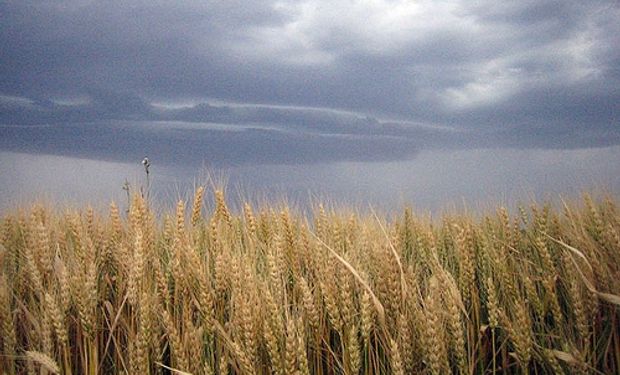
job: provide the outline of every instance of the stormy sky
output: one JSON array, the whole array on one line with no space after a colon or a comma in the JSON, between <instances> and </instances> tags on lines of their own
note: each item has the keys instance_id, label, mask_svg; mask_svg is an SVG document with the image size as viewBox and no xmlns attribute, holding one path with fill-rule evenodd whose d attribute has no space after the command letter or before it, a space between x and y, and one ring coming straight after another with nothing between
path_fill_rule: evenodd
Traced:
<instances>
[{"instance_id":1,"label":"stormy sky","mask_svg":"<svg viewBox=\"0 0 620 375\"><path fill-rule=\"evenodd\" d=\"M438 1L434 0L180 1L0 0L0 153L49 155L115 162L135 162L147 154L164 166L196 166L205 163L226 166L271 165L303 165L345 162L380 163L414 160L422 151L487 149L561 151L620 146L620 7L616 0Z\"/></svg>"}]
</instances>

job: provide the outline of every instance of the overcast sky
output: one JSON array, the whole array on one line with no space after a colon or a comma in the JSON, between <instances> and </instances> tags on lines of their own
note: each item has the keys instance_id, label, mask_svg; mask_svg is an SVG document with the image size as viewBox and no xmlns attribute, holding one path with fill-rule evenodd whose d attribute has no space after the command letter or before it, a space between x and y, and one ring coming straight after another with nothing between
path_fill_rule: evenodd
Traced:
<instances>
[{"instance_id":1,"label":"overcast sky","mask_svg":"<svg viewBox=\"0 0 620 375\"><path fill-rule=\"evenodd\" d=\"M400 160L414 158L419 150L489 147L534 148L576 148L620 145L620 7L616 0L566 1L339 1L166 1L0 0L0 125L0 150L64 155L116 161L136 160L146 153L156 154L161 163L196 162L207 159L216 164L277 163L294 164L311 162Z\"/></svg>"},{"instance_id":2,"label":"overcast sky","mask_svg":"<svg viewBox=\"0 0 620 375\"><path fill-rule=\"evenodd\" d=\"M121 187L127 178L139 186L143 177L140 162L146 154L152 161L156 189L189 189L206 165L227 170L231 182L239 182L247 192L277 191L294 196L325 193L337 200L368 201L392 206L409 200L426 207L440 207L448 201L502 199L514 201L530 193L573 192L595 185L620 190L620 6L617 0L601 1L360 1L174 1L0 0L0 192L8 203L43 194L75 201L123 199Z\"/></svg>"}]
</instances>

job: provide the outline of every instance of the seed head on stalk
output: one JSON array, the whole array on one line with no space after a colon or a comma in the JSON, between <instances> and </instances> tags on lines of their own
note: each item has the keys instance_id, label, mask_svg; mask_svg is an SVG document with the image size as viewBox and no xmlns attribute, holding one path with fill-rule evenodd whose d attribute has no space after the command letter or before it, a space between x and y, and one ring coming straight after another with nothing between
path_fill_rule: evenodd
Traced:
<instances>
[{"instance_id":1,"label":"seed head on stalk","mask_svg":"<svg viewBox=\"0 0 620 375\"><path fill-rule=\"evenodd\" d=\"M142 161L142 165L144 166L146 175L146 189L147 199L150 192L150 173L149 169L151 164L147 156L146 158L146 155ZM144 199L144 192L142 192L142 195Z\"/></svg>"}]
</instances>

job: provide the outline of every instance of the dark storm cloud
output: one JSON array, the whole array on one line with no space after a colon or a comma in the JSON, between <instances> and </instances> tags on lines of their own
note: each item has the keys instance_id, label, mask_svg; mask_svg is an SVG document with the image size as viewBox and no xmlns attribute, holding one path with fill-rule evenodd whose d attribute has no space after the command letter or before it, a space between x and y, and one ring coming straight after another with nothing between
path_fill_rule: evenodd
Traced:
<instances>
[{"instance_id":1,"label":"dark storm cloud","mask_svg":"<svg viewBox=\"0 0 620 375\"><path fill-rule=\"evenodd\" d=\"M179 128L177 124L158 124L158 129L150 122L143 126L124 123L107 124L77 124L36 127L14 126L3 128L4 135L0 140L0 149L5 150L32 153L55 154L112 161L136 161L148 154L155 164L167 166L181 165L195 167L205 163L220 166L240 165L257 163L278 164L300 164L341 161L386 161L408 159L416 154L416 144L410 139L385 136L368 137L364 136L289 133L276 130L249 128L234 131L204 128Z\"/></svg>"},{"instance_id":2,"label":"dark storm cloud","mask_svg":"<svg viewBox=\"0 0 620 375\"><path fill-rule=\"evenodd\" d=\"M124 93L115 93L99 90L90 89L86 91L89 95L88 103L72 104L59 104L48 99L32 100L22 98L21 103L14 98L0 97L0 124L26 125L57 124L77 122L87 122L101 120L127 120L131 119L138 120L155 119L152 106L137 96Z\"/></svg>"},{"instance_id":3,"label":"dark storm cloud","mask_svg":"<svg viewBox=\"0 0 620 375\"><path fill-rule=\"evenodd\" d=\"M620 10L616 1L521 1L517 2L405 1L350 2L346 1L149 1L111 2L70 0L62 1L8 1L0 3L0 123L7 125L55 125L49 128L4 128L0 140L3 149L87 155L90 146L97 157L118 158L138 151L141 142L173 155L174 143L165 140L173 135L180 154L168 159L197 158L200 141L209 145L206 157L217 159L216 150L233 162L289 162L393 159L411 157L417 149L433 147L593 147L620 143L620 70ZM115 126L105 121L169 121L224 124L231 129L194 129L126 128L119 147ZM71 144L79 136L84 149Z\"/></svg>"}]
</instances>

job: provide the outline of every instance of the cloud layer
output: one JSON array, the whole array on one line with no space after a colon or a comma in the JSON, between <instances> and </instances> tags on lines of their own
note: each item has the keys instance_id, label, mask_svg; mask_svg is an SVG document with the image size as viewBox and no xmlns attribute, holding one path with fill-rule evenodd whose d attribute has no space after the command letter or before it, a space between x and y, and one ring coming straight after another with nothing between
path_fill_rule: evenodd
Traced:
<instances>
[{"instance_id":1,"label":"cloud layer","mask_svg":"<svg viewBox=\"0 0 620 375\"><path fill-rule=\"evenodd\" d=\"M357 160L372 161L411 158L418 150L428 148L499 147L575 148L620 144L620 8L615 1L522 1L509 3L452 1L178 1L105 2L81 0L46 1L0 2L0 61L0 98L1 148L16 151L43 152L109 159L133 158L154 150L169 156L171 162L185 159L198 162L202 158L235 163L305 163L315 161Z\"/></svg>"}]
</instances>

